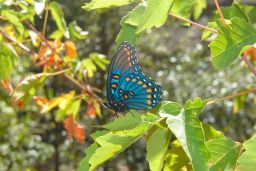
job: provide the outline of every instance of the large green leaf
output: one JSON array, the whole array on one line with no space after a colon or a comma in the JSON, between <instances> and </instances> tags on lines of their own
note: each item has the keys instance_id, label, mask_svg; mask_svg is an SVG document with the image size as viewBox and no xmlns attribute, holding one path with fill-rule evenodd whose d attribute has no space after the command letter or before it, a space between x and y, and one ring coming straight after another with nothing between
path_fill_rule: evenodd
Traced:
<instances>
[{"instance_id":1,"label":"large green leaf","mask_svg":"<svg viewBox=\"0 0 256 171\"><path fill-rule=\"evenodd\" d=\"M209 125L204 123L202 123L203 128L204 132L205 140L206 141L213 139L225 138L225 136L221 131L217 131L216 129Z\"/></svg>"},{"instance_id":2,"label":"large green leaf","mask_svg":"<svg viewBox=\"0 0 256 171\"><path fill-rule=\"evenodd\" d=\"M85 3L85 4L82 8L89 11L90 10L106 9L115 7L127 5L137 1L138 0L93 0L89 3Z\"/></svg>"},{"instance_id":3,"label":"large green leaf","mask_svg":"<svg viewBox=\"0 0 256 171\"><path fill-rule=\"evenodd\" d=\"M64 18L64 15L61 8L60 4L56 2L52 2L49 4L49 8L51 12L53 18L56 23L57 26L59 30L63 33L67 30L67 26Z\"/></svg>"},{"instance_id":4,"label":"large green leaf","mask_svg":"<svg viewBox=\"0 0 256 171\"><path fill-rule=\"evenodd\" d=\"M128 16L127 20L124 22L127 24L129 24L133 26L138 26L143 18L143 15L146 8L146 4L144 3L142 3L140 4L131 11L129 12L127 16Z\"/></svg>"},{"instance_id":5,"label":"large green leaf","mask_svg":"<svg viewBox=\"0 0 256 171\"><path fill-rule=\"evenodd\" d=\"M153 114L148 114L143 117L143 119L140 124L139 124L135 127L131 129L122 130L118 131L114 131L106 132L99 131L94 134L93 135L95 141L98 145L98 148L93 152L89 152L94 154L88 156L90 156L91 157L86 157L81 164L79 168L84 169L86 169L82 167L87 167L86 163L90 164L89 165L89 170L93 170L97 168L98 166L119 153L124 150L136 141L146 132L153 126L157 123L162 120L161 118L153 116ZM120 124L117 122L122 122L123 118L119 120L121 121L116 121L117 126Z\"/></svg>"},{"instance_id":6,"label":"large green leaf","mask_svg":"<svg viewBox=\"0 0 256 171\"><path fill-rule=\"evenodd\" d=\"M195 0L193 11L193 15L195 19L198 19L200 16L202 12L207 6L207 1L205 0Z\"/></svg>"},{"instance_id":7,"label":"large green leaf","mask_svg":"<svg viewBox=\"0 0 256 171\"><path fill-rule=\"evenodd\" d=\"M175 14L181 17L189 19L191 15L192 11L192 8L195 3L195 0L189 0L183 1L175 0L171 9L170 12Z\"/></svg>"},{"instance_id":8,"label":"large green leaf","mask_svg":"<svg viewBox=\"0 0 256 171\"><path fill-rule=\"evenodd\" d=\"M164 24L168 16L168 14L170 10L173 3L173 0L148 0L147 2L147 6L143 15L143 17L137 29L136 34L138 34L144 30L148 28L152 28L154 26L158 28Z\"/></svg>"},{"instance_id":9,"label":"large green leaf","mask_svg":"<svg viewBox=\"0 0 256 171\"><path fill-rule=\"evenodd\" d=\"M175 141L171 143L171 149L169 150L168 151L165 157L164 171L175 171L188 170L192 170L191 165L188 163L190 162L189 159L186 154L182 148L182 147L178 140L175 140Z\"/></svg>"},{"instance_id":10,"label":"large green leaf","mask_svg":"<svg viewBox=\"0 0 256 171\"><path fill-rule=\"evenodd\" d=\"M230 170L234 170L234 169L236 165L236 161L239 155L240 149L241 149L241 145L240 144L235 142L232 140L224 138L220 138L222 139L214 139L207 141L206 145L208 150L209 151L211 156L210 161L210 171Z\"/></svg>"},{"instance_id":11,"label":"large green leaf","mask_svg":"<svg viewBox=\"0 0 256 171\"><path fill-rule=\"evenodd\" d=\"M200 113L203 109L207 102L208 101L202 101L198 98L195 98L194 101L188 101L186 102L184 107L180 110L179 114L167 113L166 110L162 112L161 109L159 113L161 117L165 117L167 118L166 122L169 128L179 141L181 145L191 162L194 170L198 171L202 171L207 170L208 166L209 153L208 152L205 143L205 139L202 125L200 121L199 120L199 115Z\"/></svg>"},{"instance_id":12,"label":"large green leaf","mask_svg":"<svg viewBox=\"0 0 256 171\"><path fill-rule=\"evenodd\" d=\"M14 59L16 55L15 51L13 50L11 46L5 45L5 44L0 42L0 48L1 46L0 55L0 80L4 80L9 78L13 70Z\"/></svg>"},{"instance_id":13,"label":"large green leaf","mask_svg":"<svg viewBox=\"0 0 256 171\"><path fill-rule=\"evenodd\" d=\"M246 20L235 17L230 20L232 22L226 26L224 26L219 23L218 36L211 42L209 46L211 50L211 54L213 62L213 64L216 68L223 69L230 65L234 60L238 58L245 49L252 45L256 42L256 31Z\"/></svg>"},{"instance_id":14,"label":"large green leaf","mask_svg":"<svg viewBox=\"0 0 256 171\"><path fill-rule=\"evenodd\" d=\"M165 154L166 154L170 140L171 133L169 129L161 127L159 127L152 132L151 133L147 141L147 155L146 159L148 160L150 168L151 171L161 171L163 167Z\"/></svg>"},{"instance_id":15,"label":"large green leaf","mask_svg":"<svg viewBox=\"0 0 256 171\"><path fill-rule=\"evenodd\" d=\"M246 151L239 157L238 161L239 165L238 170L243 171L255 171L256 169L256 149L255 151L256 143L256 136L253 137L244 143L243 144L244 147Z\"/></svg>"}]
</instances>

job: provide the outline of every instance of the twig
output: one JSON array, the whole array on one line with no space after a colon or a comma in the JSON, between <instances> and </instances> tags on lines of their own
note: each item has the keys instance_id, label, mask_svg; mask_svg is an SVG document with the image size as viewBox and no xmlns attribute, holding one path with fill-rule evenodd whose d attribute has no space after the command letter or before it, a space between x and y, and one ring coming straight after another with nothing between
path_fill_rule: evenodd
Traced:
<instances>
[{"instance_id":1,"label":"twig","mask_svg":"<svg viewBox=\"0 0 256 171\"><path fill-rule=\"evenodd\" d=\"M48 4L46 3L45 9L45 13L43 27L42 35L45 37L47 23L49 10L48 8Z\"/></svg>"},{"instance_id":2,"label":"twig","mask_svg":"<svg viewBox=\"0 0 256 171\"><path fill-rule=\"evenodd\" d=\"M245 62L249 69L253 74L256 78L256 71L254 67L248 59L243 53L241 56L241 57L244 62Z\"/></svg>"},{"instance_id":3,"label":"twig","mask_svg":"<svg viewBox=\"0 0 256 171\"><path fill-rule=\"evenodd\" d=\"M179 16L172 13L169 13L169 15L174 17L178 19L189 23L196 26L204 29L205 30L211 31L212 32L216 34L218 33L216 30L209 28L205 26L201 25L197 23L184 18Z\"/></svg>"},{"instance_id":4,"label":"twig","mask_svg":"<svg viewBox=\"0 0 256 171\"><path fill-rule=\"evenodd\" d=\"M219 5L217 0L214 0L215 5L217 9L219 15L221 19L223 25L227 25L225 21L224 17L222 13Z\"/></svg>"},{"instance_id":5,"label":"twig","mask_svg":"<svg viewBox=\"0 0 256 171\"><path fill-rule=\"evenodd\" d=\"M226 100L231 99L235 97L247 94L252 92L255 93L256 93L256 89L253 89L245 91L230 95L224 97L214 100L208 102L207 105L209 105L219 102Z\"/></svg>"}]
</instances>

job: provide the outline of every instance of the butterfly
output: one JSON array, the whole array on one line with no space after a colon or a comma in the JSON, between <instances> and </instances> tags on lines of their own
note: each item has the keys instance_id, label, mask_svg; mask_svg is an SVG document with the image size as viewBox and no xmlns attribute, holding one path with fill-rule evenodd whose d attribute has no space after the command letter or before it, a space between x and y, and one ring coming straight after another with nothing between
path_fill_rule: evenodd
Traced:
<instances>
[{"instance_id":1,"label":"butterfly","mask_svg":"<svg viewBox=\"0 0 256 171\"><path fill-rule=\"evenodd\" d=\"M132 44L126 41L119 46L119 47L112 59L109 69L107 80L107 95L108 101L105 105L116 112L122 112L131 109L136 109L140 110L149 109L153 107L157 106L161 99L162 89L160 85L159 85L149 77L144 75L138 65L138 61L136 55L136 51Z\"/></svg>"}]
</instances>

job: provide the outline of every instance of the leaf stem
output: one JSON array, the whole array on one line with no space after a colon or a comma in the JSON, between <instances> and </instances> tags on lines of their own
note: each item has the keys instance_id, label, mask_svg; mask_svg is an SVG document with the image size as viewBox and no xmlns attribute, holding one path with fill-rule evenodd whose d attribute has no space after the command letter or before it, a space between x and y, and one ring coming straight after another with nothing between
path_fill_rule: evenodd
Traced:
<instances>
[{"instance_id":1,"label":"leaf stem","mask_svg":"<svg viewBox=\"0 0 256 171\"><path fill-rule=\"evenodd\" d=\"M241 57L244 62L245 62L249 69L253 74L256 78L256 71L254 67L248 59L243 53L241 56Z\"/></svg>"},{"instance_id":2,"label":"leaf stem","mask_svg":"<svg viewBox=\"0 0 256 171\"><path fill-rule=\"evenodd\" d=\"M45 13L43 27L42 35L45 37L47 23L49 10L47 2L45 8Z\"/></svg>"},{"instance_id":3,"label":"leaf stem","mask_svg":"<svg viewBox=\"0 0 256 171\"><path fill-rule=\"evenodd\" d=\"M221 19L221 21L223 25L227 25L227 23L226 23L223 15L219 5L218 2L218 0L214 0L215 5L217 9L219 15Z\"/></svg>"},{"instance_id":4,"label":"leaf stem","mask_svg":"<svg viewBox=\"0 0 256 171\"><path fill-rule=\"evenodd\" d=\"M256 93L256 89L253 89L249 90L237 93L230 95L217 99L213 100L208 102L207 105L211 105L215 103L222 102L222 101L231 99L235 97L251 93L251 92Z\"/></svg>"},{"instance_id":5,"label":"leaf stem","mask_svg":"<svg viewBox=\"0 0 256 171\"><path fill-rule=\"evenodd\" d=\"M189 23L196 26L204 29L205 30L211 31L212 32L216 34L217 34L219 33L215 30L202 25L195 22L189 20L185 18L179 16L172 13L169 13L169 15L174 17L178 19Z\"/></svg>"}]
</instances>

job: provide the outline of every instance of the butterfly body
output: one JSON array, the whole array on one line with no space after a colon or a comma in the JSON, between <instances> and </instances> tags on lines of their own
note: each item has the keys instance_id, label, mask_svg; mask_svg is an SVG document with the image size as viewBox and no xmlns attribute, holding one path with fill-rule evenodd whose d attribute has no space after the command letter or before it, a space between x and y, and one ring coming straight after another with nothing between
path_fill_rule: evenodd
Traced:
<instances>
[{"instance_id":1,"label":"butterfly body","mask_svg":"<svg viewBox=\"0 0 256 171\"><path fill-rule=\"evenodd\" d=\"M148 77L143 74L140 68L137 63L136 50L131 44L127 42L123 42L118 49L111 62L109 71L108 76L107 90L108 102L107 106L111 109L117 112L122 112L126 110L133 109L149 109L156 106L160 101L162 93L161 87Z\"/></svg>"}]
</instances>

